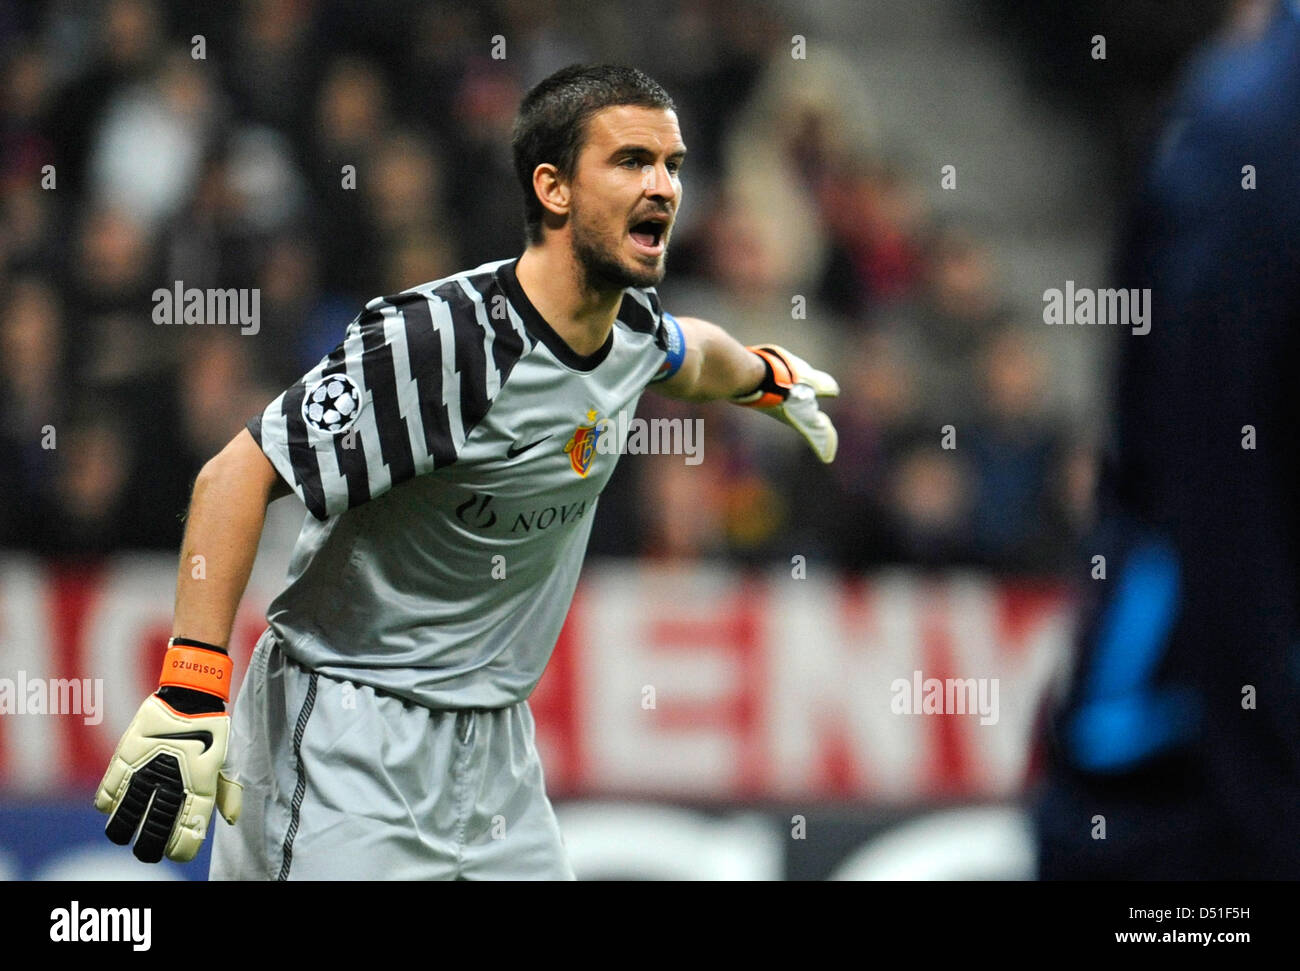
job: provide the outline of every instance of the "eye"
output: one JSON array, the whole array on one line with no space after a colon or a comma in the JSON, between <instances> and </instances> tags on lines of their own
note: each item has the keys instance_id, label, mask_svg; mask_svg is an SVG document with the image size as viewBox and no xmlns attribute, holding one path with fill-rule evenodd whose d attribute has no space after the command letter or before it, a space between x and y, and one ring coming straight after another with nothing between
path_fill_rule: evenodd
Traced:
<instances>
[{"instance_id":1,"label":"eye","mask_svg":"<svg viewBox=\"0 0 1300 971\"><path fill-rule=\"evenodd\" d=\"M680 170L681 164L675 161L671 161L666 164L667 170L672 174L677 174Z\"/></svg>"},{"instance_id":2,"label":"eye","mask_svg":"<svg viewBox=\"0 0 1300 971\"><path fill-rule=\"evenodd\" d=\"M638 159L634 157L627 157L619 164L624 167L641 168L640 163Z\"/></svg>"}]
</instances>

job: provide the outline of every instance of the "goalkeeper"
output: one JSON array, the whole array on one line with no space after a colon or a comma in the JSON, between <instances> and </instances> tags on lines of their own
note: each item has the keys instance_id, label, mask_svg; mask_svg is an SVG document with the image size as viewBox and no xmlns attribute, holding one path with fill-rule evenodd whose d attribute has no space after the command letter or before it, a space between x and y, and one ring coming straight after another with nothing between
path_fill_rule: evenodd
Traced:
<instances>
[{"instance_id":1,"label":"goalkeeper","mask_svg":"<svg viewBox=\"0 0 1300 971\"><path fill-rule=\"evenodd\" d=\"M525 95L511 145L525 200L525 253L372 301L348 326L340 344L204 466L195 484L181 556L173 632L158 692L145 701L119 745L95 798L111 838L145 861L193 859L216 808L233 826L217 826L211 869L213 879L336 879L573 878L544 782L527 701L550 658L575 588L595 509L618 456L594 444L647 389L691 401L732 400L792 425L824 463L833 460L837 434L816 398L839 393L834 380L775 344L747 349L712 324L663 311L656 294L681 196L680 170L686 153L672 100L658 84L637 70L604 65L566 67ZM252 567L268 501L293 491L308 509L283 592L272 602L231 719L226 713L232 669L226 650L235 612ZM206 558L206 580L193 579L187 566L197 554Z\"/></svg>"}]
</instances>

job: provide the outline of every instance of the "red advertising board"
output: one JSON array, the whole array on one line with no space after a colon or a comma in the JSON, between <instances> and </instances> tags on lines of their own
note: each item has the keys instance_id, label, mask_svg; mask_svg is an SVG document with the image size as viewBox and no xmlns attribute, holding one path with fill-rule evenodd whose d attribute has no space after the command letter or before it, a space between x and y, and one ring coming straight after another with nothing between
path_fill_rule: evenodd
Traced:
<instances>
[{"instance_id":1,"label":"red advertising board","mask_svg":"<svg viewBox=\"0 0 1300 971\"><path fill-rule=\"evenodd\" d=\"M1063 669L1074 623L1069 598L1055 585L1003 585L977 574L922 575L900 571L855 581L832 575L796 579L789 572L745 573L711 567L660 568L630 561L589 564L550 666L532 699L550 791L557 797L624 796L729 802L852 801L891 804L1014 796L1025 784L1044 694ZM96 784L114 743L156 678L170 624L176 563L167 556L126 556L92 568L65 568L16 557L0 561L0 794L11 797L81 791ZM276 587L255 580L243 601L231 646L239 680ZM79 713L59 713L53 687L44 713L16 710L14 702L36 680L68 690L76 678L86 689Z\"/></svg>"}]
</instances>

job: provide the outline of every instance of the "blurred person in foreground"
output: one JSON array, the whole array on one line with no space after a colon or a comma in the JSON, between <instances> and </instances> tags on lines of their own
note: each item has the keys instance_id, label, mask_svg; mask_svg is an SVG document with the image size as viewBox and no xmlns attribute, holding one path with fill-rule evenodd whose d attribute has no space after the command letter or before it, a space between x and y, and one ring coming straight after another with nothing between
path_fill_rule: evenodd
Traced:
<instances>
[{"instance_id":1,"label":"blurred person in foreground","mask_svg":"<svg viewBox=\"0 0 1300 971\"><path fill-rule=\"evenodd\" d=\"M1086 554L1106 557L1106 577L1091 580L1096 601L1086 615L1069 693L1050 719L1048 785L1037 811L1043 879L1300 879L1300 479L1297 475L1297 342L1300 338L1300 43L1300 8L1290 3L1239 5L1235 13L1251 25L1200 54L1183 84L1164 142L1143 186L1120 250L1117 286L1151 288L1150 333L1116 333L1120 348L1113 456L1104 470L1100 530Z\"/></svg>"},{"instance_id":2,"label":"blurred person in foreground","mask_svg":"<svg viewBox=\"0 0 1300 971\"><path fill-rule=\"evenodd\" d=\"M181 552L174 625L158 692L145 701L119 743L95 800L110 817L106 835L146 862L196 856L215 807L235 828L219 827L210 875L218 879L336 879L573 878L543 779L528 699L549 660L575 589L597 502L623 449L630 415L647 387L690 401L733 400L792 425L825 463L833 460L837 434L816 398L839 393L833 379L775 345L747 348L710 322L667 314L656 295L681 194L680 170L685 153L673 101L657 83L632 68L573 65L540 82L523 99L513 137L514 164L525 197L526 252L375 300L353 319L337 347L251 421L199 474ZM272 603L231 723L225 709L233 667L227 648L234 617L252 568L269 500L294 491L308 510L283 593ZM194 555L206 559L203 579L191 573Z\"/></svg>"}]
</instances>

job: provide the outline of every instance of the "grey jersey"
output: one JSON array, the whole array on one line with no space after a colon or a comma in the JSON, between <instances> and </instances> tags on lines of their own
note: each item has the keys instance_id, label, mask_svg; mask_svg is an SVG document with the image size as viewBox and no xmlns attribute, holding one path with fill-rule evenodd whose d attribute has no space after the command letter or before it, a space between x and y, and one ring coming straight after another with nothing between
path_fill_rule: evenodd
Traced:
<instances>
[{"instance_id":1,"label":"grey jersey","mask_svg":"<svg viewBox=\"0 0 1300 971\"><path fill-rule=\"evenodd\" d=\"M270 605L267 619L289 657L322 674L369 685L433 708L503 707L527 698L544 672L572 599L599 496L618 459L619 411L631 413L647 384L673 373L684 351L678 323L661 309L654 289L627 289L609 340L591 356L579 356L559 338L523 294L512 258L373 301L349 325L340 346L248 423L249 430L277 470L310 510L291 559L287 587Z\"/></svg>"}]
</instances>

